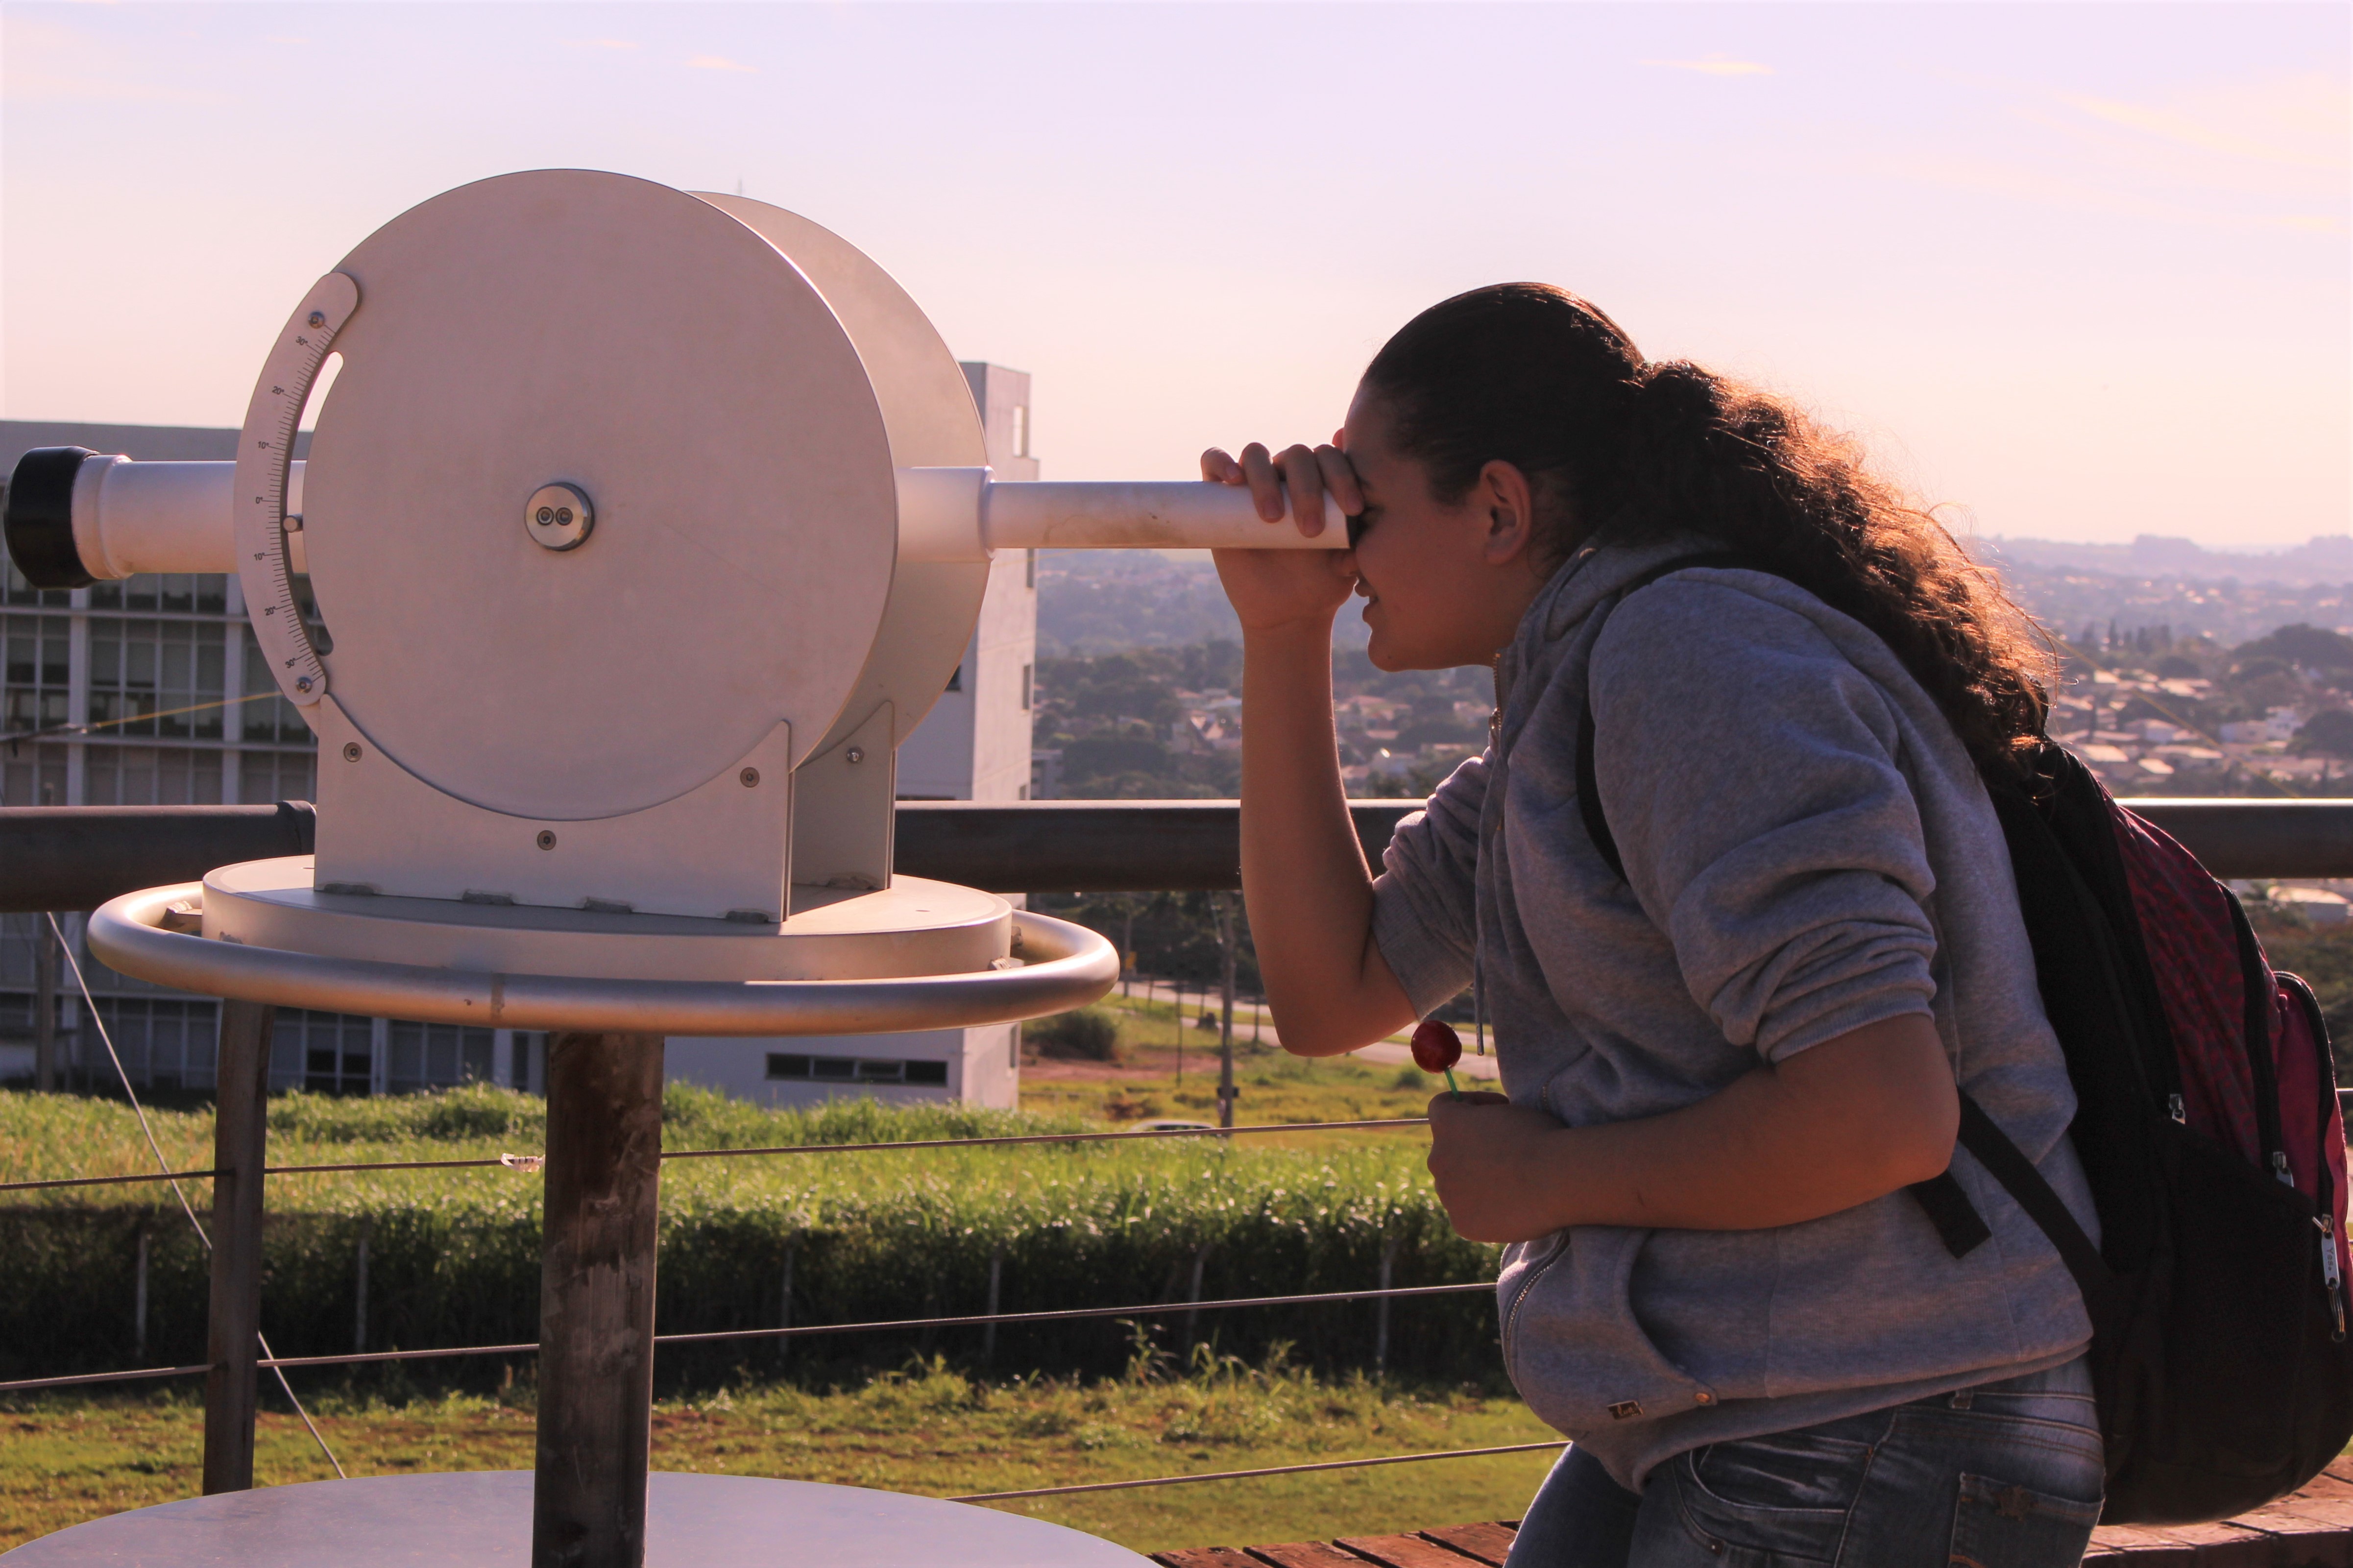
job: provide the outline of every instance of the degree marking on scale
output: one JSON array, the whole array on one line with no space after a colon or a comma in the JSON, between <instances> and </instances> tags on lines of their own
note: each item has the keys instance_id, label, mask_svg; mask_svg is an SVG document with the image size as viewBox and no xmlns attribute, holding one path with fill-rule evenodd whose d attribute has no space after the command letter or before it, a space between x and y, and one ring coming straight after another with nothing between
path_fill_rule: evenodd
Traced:
<instances>
[{"instance_id":1,"label":"degree marking on scale","mask_svg":"<svg viewBox=\"0 0 2353 1568\"><path fill-rule=\"evenodd\" d=\"M257 636L281 670L296 672L294 679L280 680L284 695L302 707L317 700L327 686L323 666L302 625L287 558L285 503L290 482L290 462L303 405L333 339L358 306L356 284L347 275L332 271L313 283L271 353L248 411L243 435L253 441L254 461L252 506L261 511L246 531L249 554L263 591L248 595L263 611L254 623ZM252 529L272 529L276 537L250 538ZM292 612L282 621L276 617L280 608Z\"/></svg>"}]
</instances>

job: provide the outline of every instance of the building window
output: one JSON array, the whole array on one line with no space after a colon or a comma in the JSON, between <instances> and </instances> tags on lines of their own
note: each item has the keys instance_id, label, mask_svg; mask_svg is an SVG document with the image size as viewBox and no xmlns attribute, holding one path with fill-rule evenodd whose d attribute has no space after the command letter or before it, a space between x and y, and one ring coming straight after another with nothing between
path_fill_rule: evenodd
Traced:
<instances>
[{"instance_id":1,"label":"building window","mask_svg":"<svg viewBox=\"0 0 2353 1568\"><path fill-rule=\"evenodd\" d=\"M1025 664L1021 668L1020 689L1020 706L1023 710L1031 710L1032 703L1033 666Z\"/></svg>"},{"instance_id":2,"label":"building window","mask_svg":"<svg viewBox=\"0 0 2353 1568\"><path fill-rule=\"evenodd\" d=\"M248 752L240 754L239 801L244 804L266 804L284 800L309 800L314 798L314 754L303 752Z\"/></svg>"},{"instance_id":3,"label":"building window","mask_svg":"<svg viewBox=\"0 0 2353 1568\"><path fill-rule=\"evenodd\" d=\"M97 998L96 1007L125 1071L134 1082L153 1089L209 1089L215 1087L218 1003L103 996Z\"/></svg>"},{"instance_id":4,"label":"building window","mask_svg":"<svg viewBox=\"0 0 2353 1568\"><path fill-rule=\"evenodd\" d=\"M219 804L222 797L220 752L177 747L90 746L87 748L84 803L90 805Z\"/></svg>"},{"instance_id":5,"label":"building window","mask_svg":"<svg viewBox=\"0 0 2353 1568\"><path fill-rule=\"evenodd\" d=\"M372 1089L372 1022L367 1017L282 1008L276 1015L273 1035L271 1074L273 1088L297 1084L317 1093L366 1096Z\"/></svg>"},{"instance_id":6,"label":"building window","mask_svg":"<svg viewBox=\"0 0 2353 1568\"><path fill-rule=\"evenodd\" d=\"M393 1093L407 1093L473 1081L489 1081L492 1075L493 1032L490 1029L396 1020L388 1030L386 1089Z\"/></svg>"},{"instance_id":7,"label":"building window","mask_svg":"<svg viewBox=\"0 0 2353 1568\"><path fill-rule=\"evenodd\" d=\"M769 1053L765 1077L771 1080L837 1083L944 1086L947 1081L947 1063L940 1060L905 1060L820 1057L791 1053Z\"/></svg>"},{"instance_id":8,"label":"building window","mask_svg":"<svg viewBox=\"0 0 2353 1568\"><path fill-rule=\"evenodd\" d=\"M1029 412L1026 405L1018 405L1012 409L1011 423L1013 455L1018 458L1029 458Z\"/></svg>"},{"instance_id":9,"label":"building window","mask_svg":"<svg viewBox=\"0 0 2353 1568\"><path fill-rule=\"evenodd\" d=\"M226 574L149 574L142 573L127 579L93 584L89 598L91 608L185 612L217 615L226 613Z\"/></svg>"},{"instance_id":10,"label":"building window","mask_svg":"<svg viewBox=\"0 0 2353 1568\"><path fill-rule=\"evenodd\" d=\"M68 722L69 661L68 622L60 617L0 616L0 644L5 644L5 731L14 736L62 726Z\"/></svg>"},{"instance_id":11,"label":"building window","mask_svg":"<svg viewBox=\"0 0 2353 1568\"><path fill-rule=\"evenodd\" d=\"M62 745L43 745L12 742L0 745L0 806L58 805L66 805L68 748Z\"/></svg>"},{"instance_id":12,"label":"building window","mask_svg":"<svg viewBox=\"0 0 2353 1568\"><path fill-rule=\"evenodd\" d=\"M115 735L221 739L225 649L221 629L216 624L160 619L93 617L90 624L90 690L88 721ZM162 576L132 578L132 583L194 583L195 577Z\"/></svg>"}]
</instances>

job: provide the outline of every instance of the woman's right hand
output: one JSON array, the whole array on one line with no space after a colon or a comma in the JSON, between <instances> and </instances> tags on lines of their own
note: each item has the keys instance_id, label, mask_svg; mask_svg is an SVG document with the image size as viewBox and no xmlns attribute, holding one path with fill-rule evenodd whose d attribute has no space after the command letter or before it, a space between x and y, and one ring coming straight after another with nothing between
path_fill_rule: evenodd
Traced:
<instances>
[{"instance_id":1,"label":"woman's right hand","mask_svg":"<svg viewBox=\"0 0 2353 1568\"><path fill-rule=\"evenodd\" d=\"M1221 584L1246 633L1320 623L1325 629L1353 589L1356 576L1352 551L1268 549L1213 551ZM1323 531L1325 492L1350 516L1365 509L1361 488L1345 453L1335 445L1312 448L1296 444L1275 458L1263 444L1250 443L1237 458L1216 447L1202 454L1201 468L1204 480L1250 488L1260 517L1271 525L1281 521L1288 497L1302 532L1313 538Z\"/></svg>"}]
</instances>

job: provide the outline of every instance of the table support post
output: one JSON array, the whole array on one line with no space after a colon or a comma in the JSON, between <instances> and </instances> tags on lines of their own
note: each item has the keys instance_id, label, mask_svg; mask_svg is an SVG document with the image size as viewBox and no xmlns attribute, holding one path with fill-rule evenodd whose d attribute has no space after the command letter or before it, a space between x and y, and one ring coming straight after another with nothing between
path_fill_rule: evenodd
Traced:
<instances>
[{"instance_id":1,"label":"table support post","mask_svg":"<svg viewBox=\"0 0 2353 1568\"><path fill-rule=\"evenodd\" d=\"M649 1458L653 1322L664 1042L660 1036L563 1033L548 1041L544 1226L533 1550L533 1568L642 1568Z\"/></svg>"},{"instance_id":2,"label":"table support post","mask_svg":"<svg viewBox=\"0 0 2353 1568\"><path fill-rule=\"evenodd\" d=\"M274 1007L228 999L221 1004L216 1061L216 1116L210 1282L203 1489L207 1495L252 1488L258 1382L267 1094Z\"/></svg>"}]
</instances>

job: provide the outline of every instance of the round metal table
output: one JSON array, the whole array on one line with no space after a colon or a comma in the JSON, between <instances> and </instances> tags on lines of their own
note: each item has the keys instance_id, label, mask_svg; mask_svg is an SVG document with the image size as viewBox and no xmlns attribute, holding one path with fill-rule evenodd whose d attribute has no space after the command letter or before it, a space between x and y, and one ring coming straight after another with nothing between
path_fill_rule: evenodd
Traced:
<instances>
[{"instance_id":1,"label":"round metal table","mask_svg":"<svg viewBox=\"0 0 2353 1568\"><path fill-rule=\"evenodd\" d=\"M309 1483L183 1500L97 1520L41 1538L4 1554L11 1568L501 1568L529 1563L533 1478L528 1470L427 1474ZM1078 1531L990 1509L868 1489L747 1477L659 1472L650 1475L646 1568L766 1568L784 1563L837 1568L1139 1568L1148 1559Z\"/></svg>"}]
</instances>

